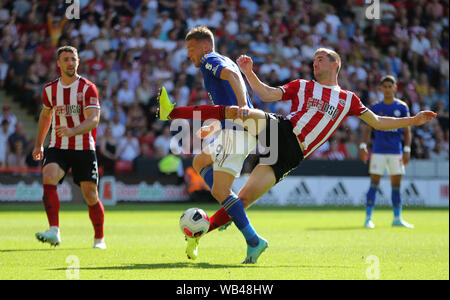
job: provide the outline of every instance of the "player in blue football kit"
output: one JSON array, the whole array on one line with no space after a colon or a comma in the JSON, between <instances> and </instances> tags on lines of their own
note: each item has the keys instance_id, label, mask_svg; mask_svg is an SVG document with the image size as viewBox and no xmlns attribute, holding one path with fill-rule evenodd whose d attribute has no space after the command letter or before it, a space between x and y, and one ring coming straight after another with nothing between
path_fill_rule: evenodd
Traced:
<instances>
[{"instance_id":1,"label":"player in blue football kit","mask_svg":"<svg viewBox=\"0 0 450 300\"><path fill-rule=\"evenodd\" d=\"M222 128L218 135L208 147L194 158L193 167L205 180L211 189L211 193L230 217L244 236L247 243L247 256L243 263L256 263L259 256L268 246L268 242L260 237L250 223L244 209L244 205L237 195L231 190L235 178L239 176L245 159L257 144L257 139L242 128L238 128L234 125L227 126L226 122L222 122ZM202 72L205 87L210 99L216 105L237 106L244 108L253 108L245 83L238 66L230 59L214 51L214 35L206 26L199 26L190 30L185 39L189 58ZM186 250L188 258L197 259L199 237L186 237L188 244ZM204 139L205 133L209 136L220 127L217 123L212 125L202 127L196 134ZM166 96L166 92L163 87L160 97ZM177 118L169 115L167 119ZM213 223L214 217L213 215L210 222Z\"/></svg>"},{"instance_id":2,"label":"player in blue football kit","mask_svg":"<svg viewBox=\"0 0 450 300\"><path fill-rule=\"evenodd\" d=\"M380 181L386 169L390 176L392 189L391 197L394 215L392 226L398 226L412 228L414 226L402 220L401 216L402 206L400 193L400 189L402 176L405 172L404 166L408 164L410 159L411 131L409 127L392 130L375 130L369 168L371 183L366 199L366 219L364 225L367 228L375 228L372 218L372 214L374 209L376 196ZM376 114L382 116L401 117L405 117L409 116L408 104L394 97L397 89L396 81L393 76L387 75L382 78L380 84L381 90L384 95L384 99L369 108ZM366 127L362 135L360 147L360 158L366 163L369 156L367 148L367 144L371 134L371 127Z\"/></svg>"}]
</instances>

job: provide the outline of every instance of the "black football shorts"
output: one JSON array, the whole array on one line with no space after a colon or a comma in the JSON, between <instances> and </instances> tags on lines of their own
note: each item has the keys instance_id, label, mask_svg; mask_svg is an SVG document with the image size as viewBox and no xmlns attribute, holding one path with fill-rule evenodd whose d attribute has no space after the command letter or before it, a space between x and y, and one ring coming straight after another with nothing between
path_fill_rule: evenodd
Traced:
<instances>
[{"instance_id":1,"label":"black football shorts","mask_svg":"<svg viewBox=\"0 0 450 300\"><path fill-rule=\"evenodd\" d=\"M65 173L66 176L71 167L72 169L73 181L78 185L83 181L89 181L98 184L98 168L96 152L92 150L69 150L53 148L49 148L45 151L44 160L44 166L50 163L57 163ZM62 183L65 177L65 176L58 182Z\"/></svg>"},{"instance_id":2,"label":"black football shorts","mask_svg":"<svg viewBox=\"0 0 450 300\"><path fill-rule=\"evenodd\" d=\"M265 135L265 140L264 142L270 150L272 148L276 150L278 154L278 158L274 164L266 164L271 166L275 174L276 182L277 183L284 179L288 174L300 164L304 157L297 138L293 132L293 128L291 122L282 116L271 113L266 113L266 117L267 123L266 128L257 136ZM271 131L278 135L277 145L272 146L270 134ZM268 156L269 154L260 155L261 157ZM278 128L272 130L270 129L274 126Z\"/></svg>"}]
</instances>

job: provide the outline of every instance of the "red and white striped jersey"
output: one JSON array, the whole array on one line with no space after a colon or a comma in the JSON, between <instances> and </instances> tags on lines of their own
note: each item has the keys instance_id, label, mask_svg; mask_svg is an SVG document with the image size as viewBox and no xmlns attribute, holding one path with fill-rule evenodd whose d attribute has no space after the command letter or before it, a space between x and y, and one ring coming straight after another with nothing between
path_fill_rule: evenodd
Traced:
<instances>
[{"instance_id":1,"label":"red and white striped jersey","mask_svg":"<svg viewBox=\"0 0 450 300\"><path fill-rule=\"evenodd\" d=\"M340 86L326 86L311 80L298 79L280 87L283 92L282 101L292 100L292 104L290 113L287 117L292 123L294 133L302 144L305 158L329 139L348 115L360 116L368 110L361 102L359 98L352 91L341 90Z\"/></svg>"},{"instance_id":2,"label":"red and white striped jersey","mask_svg":"<svg viewBox=\"0 0 450 300\"><path fill-rule=\"evenodd\" d=\"M55 126L66 126L70 128L76 127L85 120L84 110L93 107L101 109L98 97L98 92L95 84L80 76L75 82L68 86L63 86L59 78L45 85L43 92L43 109L53 109L52 120L52 127L49 147L53 148L73 150L95 150L96 140L96 127L87 133L70 137L59 137L56 135Z\"/></svg>"}]
</instances>

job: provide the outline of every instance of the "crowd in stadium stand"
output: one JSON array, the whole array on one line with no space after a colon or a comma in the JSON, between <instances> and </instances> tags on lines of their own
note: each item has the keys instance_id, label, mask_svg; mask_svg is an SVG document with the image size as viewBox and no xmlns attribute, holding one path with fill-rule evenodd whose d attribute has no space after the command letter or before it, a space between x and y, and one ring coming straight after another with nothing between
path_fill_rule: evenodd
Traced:
<instances>
[{"instance_id":1,"label":"crowd in stadium stand","mask_svg":"<svg viewBox=\"0 0 450 300\"><path fill-rule=\"evenodd\" d=\"M448 120L449 110L448 1L432 0L380 0L381 20L366 18L367 5L364 0L313 1L303 0L218 0L214 1L168 0L80 0L80 19L65 18L68 5L65 0L54 1L38 0L7 0L0 2L0 86L29 108L30 113L39 113L43 84L56 78L55 50L62 45L71 45L79 49L80 64L78 73L97 84L102 107L101 122L98 128L98 152L107 170L114 171L114 161L132 161L137 157L163 157L168 154L171 134L166 123L156 120L154 100L159 87L163 84L178 106L206 104L211 103L204 89L201 73L187 58L184 39L188 30L198 25L206 25L214 31L216 39L216 51L235 59L242 54L249 54L255 62L255 71L262 80L272 86L280 85L297 78L312 79L312 60L315 49L322 47L334 48L341 56L343 61L338 83L342 88L355 91L367 106L383 98L378 86L380 78L388 73L394 75L398 81L397 97L408 103L412 116L421 110L430 109L440 114L437 120L413 129L412 158L448 160L449 135ZM330 140L314 153L313 158L339 159L357 159L362 122L350 116ZM263 103L256 94L250 93L255 107L283 114L289 113L290 102Z\"/></svg>"}]
</instances>

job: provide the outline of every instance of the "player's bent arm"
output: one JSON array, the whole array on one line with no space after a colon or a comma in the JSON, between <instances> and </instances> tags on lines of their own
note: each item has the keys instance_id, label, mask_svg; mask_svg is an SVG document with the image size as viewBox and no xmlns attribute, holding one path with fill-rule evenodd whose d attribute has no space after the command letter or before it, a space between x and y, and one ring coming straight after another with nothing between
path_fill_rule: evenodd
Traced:
<instances>
[{"instance_id":1,"label":"player's bent arm","mask_svg":"<svg viewBox=\"0 0 450 300\"><path fill-rule=\"evenodd\" d=\"M431 111L423 111L419 112L416 116L412 117L406 117L400 118L379 116L375 114L369 109L364 113L359 118L376 130L387 130L392 129L403 128L411 126L418 126L422 125L431 120L437 116L437 114Z\"/></svg>"},{"instance_id":2,"label":"player's bent arm","mask_svg":"<svg viewBox=\"0 0 450 300\"><path fill-rule=\"evenodd\" d=\"M247 106L246 96L245 89L245 83L242 81L240 76L234 71L227 68L223 68L220 74L220 79L225 80L227 80L230 84L236 96L239 107Z\"/></svg>"},{"instance_id":3,"label":"player's bent arm","mask_svg":"<svg viewBox=\"0 0 450 300\"><path fill-rule=\"evenodd\" d=\"M257 76L253 71L250 71L246 76L247 79L251 87L264 102L272 102L281 100L282 98L283 93L281 89L277 87L272 87L260 81L260 80Z\"/></svg>"},{"instance_id":4,"label":"player's bent arm","mask_svg":"<svg viewBox=\"0 0 450 300\"><path fill-rule=\"evenodd\" d=\"M81 124L73 128L73 135L77 135L84 134L91 131L93 129L97 127L100 120L100 108L97 108L94 107L86 109L84 113L86 118Z\"/></svg>"},{"instance_id":5,"label":"player's bent arm","mask_svg":"<svg viewBox=\"0 0 450 300\"><path fill-rule=\"evenodd\" d=\"M43 107L40 113L38 124L37 134L35 144L36 147L42 147L46 136L50 128L52 120L52 109L47 108Z\"/></svg>"}]
</instances>

